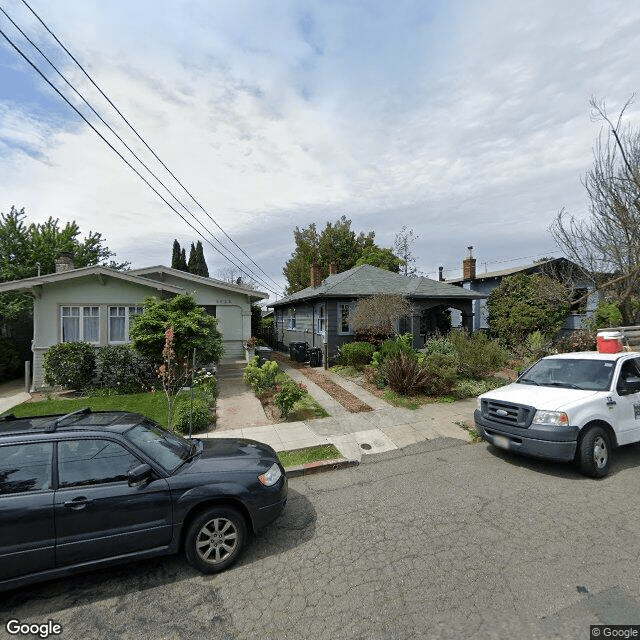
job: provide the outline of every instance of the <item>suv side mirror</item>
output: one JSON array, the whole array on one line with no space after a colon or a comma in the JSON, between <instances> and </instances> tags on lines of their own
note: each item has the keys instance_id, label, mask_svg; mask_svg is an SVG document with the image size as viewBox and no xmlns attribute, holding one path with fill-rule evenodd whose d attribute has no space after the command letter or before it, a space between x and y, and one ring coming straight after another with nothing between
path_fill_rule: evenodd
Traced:
<instances>
[{"instance_id":1,"label":"suv side mirror","mask_svg":"<svg viewBox=\"0 0 640 640\"><path fill-rule=\"evenodd\" d=\"M145 483L150 480L152 475L153 471L149 464L143 463L133 468L129 471L127 475L129 486L139 486Z\"/></svg>"}]
</instances>

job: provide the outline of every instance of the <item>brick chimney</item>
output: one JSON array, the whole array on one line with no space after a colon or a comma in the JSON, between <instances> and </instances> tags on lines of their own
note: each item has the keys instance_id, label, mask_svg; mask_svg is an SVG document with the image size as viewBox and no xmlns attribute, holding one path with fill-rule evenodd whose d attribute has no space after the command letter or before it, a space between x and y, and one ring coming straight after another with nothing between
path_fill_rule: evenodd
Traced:
<instances>
[{"instance_id":1,"label":"brick chimney","mask_svg":"<svg viewBox=\"0 0 640 640\"><path fill-rule=\"evenodd\" d=\"M473 246L468 246L469 255L463 262L463 280L472 280L476 278L476 260L472 254Z\"/></svg>"},{"instance_id":2,"label":"brick chimney","mask_svg":"<svg viewBox=\"0 0 640 640\"><path fill-rule=\"evenodd\" d=\"M59 256L55 261L55 272L57 273L69 271L73 270L75 268L73 260L73 255L69 252L61 252Z\"/></svg>"},{"instance_id":3,"label":"brick chimney","mask_svg":"<svg viewBox=\"0 0 640 640\"><path fill-rule=\"evenodd\" d=\"M321 269L317 262L314 260L311 267L311 279L310 286L316 288L321 285L322 281L322 274Z\"/></svg>"},{"instance_id":4,"label":"brick chimney","mask_svg":"<svg viewBox=\"0 0 640 640\"><path fill-rule=\"evenodd\" d=\"M329 275L334 275L338 273L338 269L337 264L335 261L331 261L329 265Z\"/></svg>"}]
</instances>

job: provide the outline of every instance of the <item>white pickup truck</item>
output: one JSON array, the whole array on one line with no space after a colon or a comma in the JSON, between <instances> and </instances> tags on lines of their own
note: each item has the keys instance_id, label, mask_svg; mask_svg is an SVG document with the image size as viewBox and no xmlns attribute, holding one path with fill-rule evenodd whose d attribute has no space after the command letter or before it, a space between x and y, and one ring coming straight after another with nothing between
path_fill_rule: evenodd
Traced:
<instances>
[{"instance_id":1,"label":"white pickup truck","mask_svg":"<svg viewBox=\"0 0 640 640\"><path fill-rule=\"evenodd\" d=\"M487 441L500 448L531 456L561 461L576 461L584 474L596 478L603 477L609 472L612 449L618 446L640 441L640 353L624 351L617 353L583 352L561 354L545 357L530 367L513 383L486 393L479 396L475 417L476 428Z\"/></svg>"}]
</instances>

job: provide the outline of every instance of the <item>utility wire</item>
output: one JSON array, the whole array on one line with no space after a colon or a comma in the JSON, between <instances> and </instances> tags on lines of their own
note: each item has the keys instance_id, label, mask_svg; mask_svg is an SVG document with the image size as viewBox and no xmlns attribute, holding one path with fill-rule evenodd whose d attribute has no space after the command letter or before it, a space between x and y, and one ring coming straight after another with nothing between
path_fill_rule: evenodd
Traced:
<instances>
[{"instance_id":1,"label":"utility wire","mask_svg":"<svg viewBox=\"0 0 640 640\"><path fill-rule=\"evenodd\" d=\"M114 146L85 116L44 74L12 40L7 35L1 28L0 34L36 72L82 119L109 147L147 185L166 205L170 208L194 231L217 252L221 254L226 259L243 273L250 277L242 268L225 255L216 247L177 210ZM269 288L267 290L277 295L277 292Z\"/></svg>"},{"instance_id":2,"label":"utility wire","mask_svg":"<svg viewBox=\"0 0 640 640\"><path fill-rule=\"evenodd\" d=\"M99 92L124 121L131 130L162 166L173 178L193 201L238 250L240 250L244 256L278 288L279 286L229 235L214 219L209 213L191 193L148 144L118 108L96 83L78 60L72 54L51 30L47 25L25 0L21 0L22 2L68 55L76 64L91 83Z\"/></svg>"},{"instance_id":3,"label":"utility wire","mask_svg":"<svg viewBox=\"0 0 640 640\"><path fill-rule=\"evenodd\" d=\"M202 228L226 251L234 258L242 262L217 239L206 227L173 193L143 161L122 138L102 117L77 89L70 82L47 56L29 37L15 22L1 6L0 12L2 12L11 23L32 46L48 63L58 75L85 104L102 123L121 143L131 154L147 171L184 210L199 223ZM253 277L255 277L262 286L269 286L249 267L247 267ZM231 262L227 256L220 252L223 256Z\"/></svg>"}]
</instances>

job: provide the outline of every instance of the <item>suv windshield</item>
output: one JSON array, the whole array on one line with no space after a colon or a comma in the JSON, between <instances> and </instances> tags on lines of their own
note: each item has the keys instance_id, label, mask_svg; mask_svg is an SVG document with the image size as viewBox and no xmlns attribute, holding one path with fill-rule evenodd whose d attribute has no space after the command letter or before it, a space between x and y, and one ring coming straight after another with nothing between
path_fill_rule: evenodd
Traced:
<instances>
[{"instance_id":1,"label":"suv windshield","mask_svg":"<svg viewBox=\"0 0 640 640\"><path fill-rule=\"evenodd\" d=\"M165 430L158 425L150 421L145 421L131 429L124 435L145 453L168 471L172 472L190 457L192 450L192 445L182 438Z\"/></svg>"},{"instance_id":2,"label":"suv windshield","mask_svg":"<svg viewBox=\"0 0 640 640\"><path fill-rule=\"evenodd\" d=\"M521 384L530 384L544 386L553 386L576 389L599 391L609 390L614 369L614 361L589 359L571 358L555 359L541 359L529 369L516 381Z\"/></svg>"}]
</instances>

